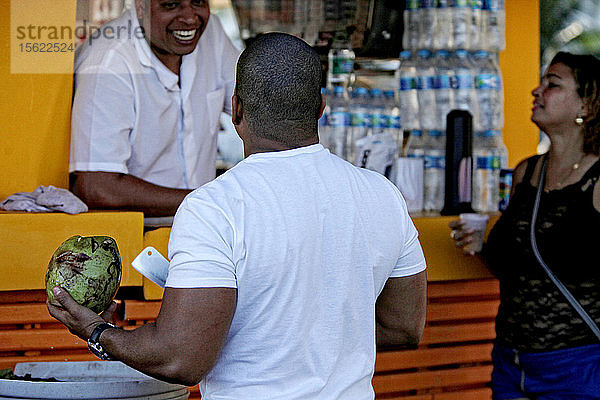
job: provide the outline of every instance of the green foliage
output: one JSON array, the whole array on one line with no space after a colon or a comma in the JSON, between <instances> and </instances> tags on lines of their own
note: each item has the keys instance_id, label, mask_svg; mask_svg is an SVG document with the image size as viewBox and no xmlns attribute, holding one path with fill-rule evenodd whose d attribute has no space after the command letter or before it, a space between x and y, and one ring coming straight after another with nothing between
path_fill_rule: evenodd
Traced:
<instances>
[{"instance_id":1,"label":"green foliage","mask_svg":"<svg viewBox=\"0 0 600 400\"><path fill-rule=\"evenodd\" d=\"M541 65L543 69L558 51L568 51L574 53L580 53L593 54L600 58L600 0L540 0L540 27Z\"/></svg>"}]
</instances>

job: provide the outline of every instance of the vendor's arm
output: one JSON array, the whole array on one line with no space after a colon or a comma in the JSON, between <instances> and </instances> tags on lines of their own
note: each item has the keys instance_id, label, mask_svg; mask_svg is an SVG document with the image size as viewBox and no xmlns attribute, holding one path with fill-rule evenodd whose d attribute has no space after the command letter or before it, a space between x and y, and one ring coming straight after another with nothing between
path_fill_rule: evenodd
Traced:
<instances>
[{"instance_id":1,"label":"vendor's arm","mask_svg":"<svg viewBox=\"0 0 600 400\"><path fill-rule=\"evenodd\" d=\"M92 209L116 209L142 211L148 217L172 216L184 198L192 190L182 189L176 189L155 185L139 178L127 174L107 172L85 172L77 171L71 174L71 191L83 201Z\"/></svg>"},{"instance_id":2,"label":"vendor's arm","mask_svg":"<svg viewBox=\"0 0 600 400\"><path fill-rule=\"evenodd\" d=\"M237 297L236 288L197 288L187 289L166 287L159 315L154 323L147 324L134 330L106 329L100 336L99 342L112 357L146 374L165 381L191 386L197 384L213 367L222 348L234 314ZM85 340L89 338L94 328L104 320L90 310L76 303L66 291L62 290L55 296L65 309L58 308L47 302L50 314L66 325L70 331Z\"/></svg>"},{"instance_id":3,"label":"vendor's arm","mask_svg":"<svg viewBox=\"0 0 600 400\"><path fill-rule=\"evenodd\" d=\"M376 302L376 326L377 346L384 346L417 345L421 339L425 325L427 292L426 270L414 275L403 277L389 278Z\"/></svg>"}]
</instances>

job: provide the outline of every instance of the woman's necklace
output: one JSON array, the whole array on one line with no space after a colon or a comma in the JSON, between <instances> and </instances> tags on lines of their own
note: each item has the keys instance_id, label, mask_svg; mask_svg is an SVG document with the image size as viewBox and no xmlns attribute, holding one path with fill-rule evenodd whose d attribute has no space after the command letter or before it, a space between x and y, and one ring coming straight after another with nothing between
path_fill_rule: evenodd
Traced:
<instances>
[{"instance_id":1,"label":"woman's necklace","mask_svg":"<svg viewBox=\"0 0 600 400\"><path fill-rule=\"evenodd\" d=\"M554 185L550 186L551 185L546 185L546 188L543 190L547 193L555 189L559 189L563 187L563 182L567 182L573 173L575 171L580 168L582 162L586 155L587 154L583 153L579 160L572 165L567 174L567 175L559 179Z\"/></svg>"}]
</instances>

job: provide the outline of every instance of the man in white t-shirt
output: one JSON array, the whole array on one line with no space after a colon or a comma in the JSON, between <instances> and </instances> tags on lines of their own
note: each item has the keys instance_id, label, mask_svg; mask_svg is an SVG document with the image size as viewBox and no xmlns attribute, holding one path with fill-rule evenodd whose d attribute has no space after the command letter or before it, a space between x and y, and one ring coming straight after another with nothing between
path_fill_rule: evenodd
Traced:
<instances>
[{"instance_id":1,"label":"man in white t-shirt","mask_svg":"<svg viewBox=\"0 0 600 400\"><path fill-rule=\"evenodd\" d=\"M76 57L70 158L71 190L92 208L125 209L143 211L149 217L172 216L183 199L190 191L213 179L216 173L217 134L219 129L219 118L222 112L230 113L236 62L239 53L225 34L217 18L210 18L208 0L135 0L135 7L125 11L121 17L104 25L83 44Z\"/></svg>"},{"instance_id":2,"label":"man in white t-shirt","mask_svg":"<svg viewBox=\"0 0 600 400\"><path fill-rule=\"evenodd\" d=\"M155 322L129 332L110 327L99 317L74 302L65 291L54 291L64 310L48 304L50 313L83 339L91 337L113 358L160 379L193 385L199 382L203 399L364 400L375 398L372 383L377 346L417 344L424 330L426 299L426 264L417 234L400 193L383 175L358 168L332 154L318 143L317 124L325 103L320 94L320 60L316 52L302 40L288 34L272 33L259 36L242 54L238 63L236 89L233 99L233 122L244 144L246 158L230 170L187 196L176 213L169 245L170 265L161 310Z\"/></svg>"}]
</instances>

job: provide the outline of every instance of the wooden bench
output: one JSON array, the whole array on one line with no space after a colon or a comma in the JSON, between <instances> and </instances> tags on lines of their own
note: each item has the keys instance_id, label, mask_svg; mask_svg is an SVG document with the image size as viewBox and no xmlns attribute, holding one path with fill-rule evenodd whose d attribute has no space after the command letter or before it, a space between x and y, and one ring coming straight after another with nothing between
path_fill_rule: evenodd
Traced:
<instances>
[{"instance_id":1,"label":"wooden bench","mask_svg":"<svg viewBox=\"0 0 600 400\"><path fill-rule=\"evenodd\" d=\"M469 400L491 399L491 394L488 386L491 374L491 350L494 337L494 320L498 305L498 285L496 279L480 279L476 280L437 282L430 283L428 289L428 308L427 323L422 342L414 349L378 350L373 383L378 399L411 400ZM45 304L45 293L41 291L0 292L0 369L9 368L20 362L61 361L89 361L97 359L87 350L87 344L72 334L48 314ZM124 329L131 329L155 319L160 308L160 301L123 300L125 306ZM190 399L200 399L198 386L191 388Z\"/></svg>"},{"instance_id":2,"label":"wooden bench","mask_svg":"<svg viewBox=\"0 0 600 400\"><path fill-rule=\"evenodd\" d=\"M422 341L416 349L386 350L378 351L373 383L378 399L411 400L490 399L491 355L492 344L495 337L494 320L499 303L499 289L497 280L491 278L475 280L436 282L428 284L428 306L427 323Z\"/></svg>"},{"instance_id":3,"label":"wooden bench","mask_svg":"<svg viewBox=\"0 0 600 400\"><path fill-rule=\"evenodd\" d=\"M49 315L45 303L45 291L24 291L20 293L14 293L8 292L0 293L0 369L13 368L15 364L22 362L47 361L86 361L97 359L87 349L87 343L73 335L62 325ZM154 301L146 301L124 300L125 306L125 329L129 329L155 319L160 307L160 302Z\"/></svg>"}]
</instances>

